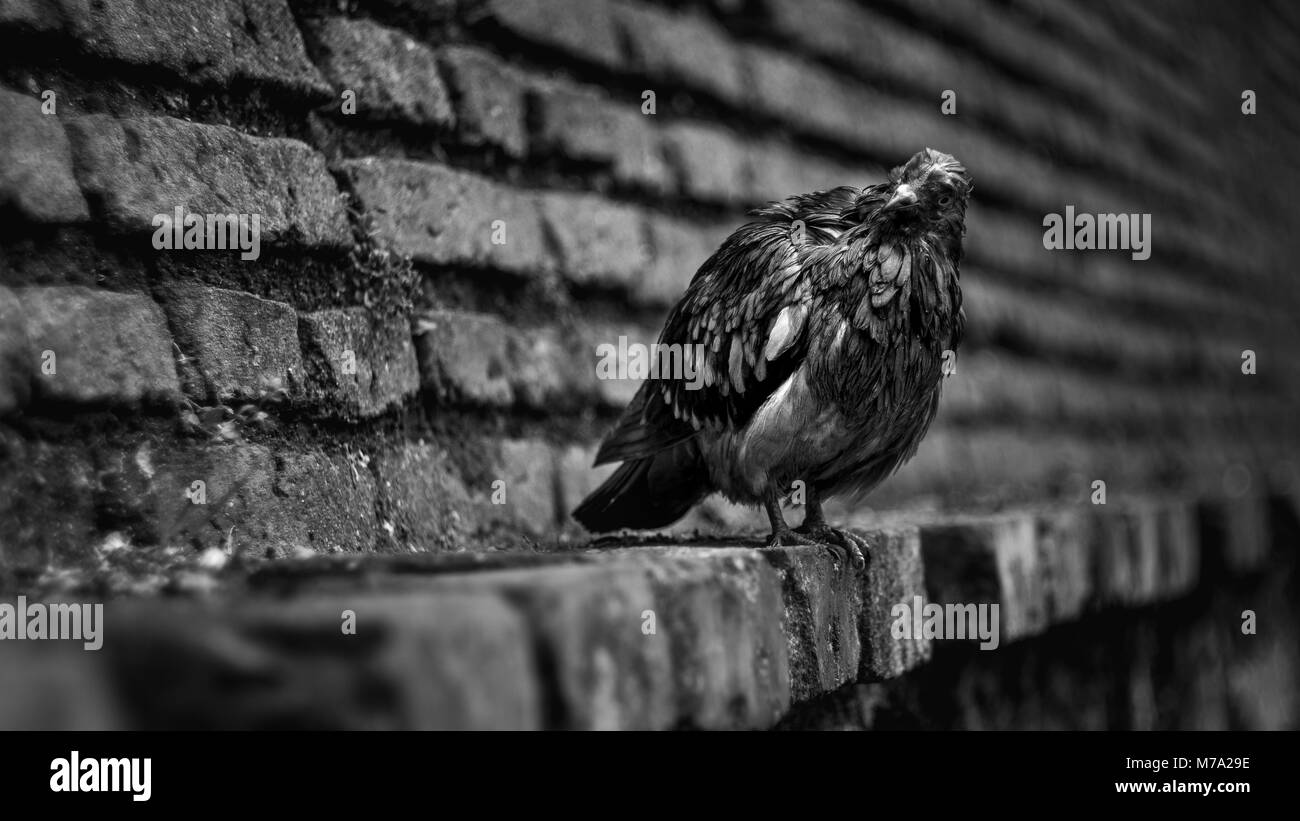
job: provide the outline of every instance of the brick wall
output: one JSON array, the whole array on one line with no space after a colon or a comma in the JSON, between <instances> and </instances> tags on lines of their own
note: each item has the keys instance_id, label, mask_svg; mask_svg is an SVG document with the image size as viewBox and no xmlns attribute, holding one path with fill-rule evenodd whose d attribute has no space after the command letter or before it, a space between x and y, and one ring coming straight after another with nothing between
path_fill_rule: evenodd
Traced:
<instances>
[{"instance_id":1,"label":"brick wall","mask_svg":"<svg viewBox=\"0 0 1300 821\"><path fill-rule=\"evenodd\" d=\"M935 427L913 461L858 509L835 514L867 527L1010 510L1101 518L1096 532L1128 531L1131 512L1183 505L1194 523L1218 521L1212 511L1300 502L1297 450L1292 205L1300 111L1289 99L1300 20L1283 2L1226 10L1209 3L1072 5L1058 0L987 0L977 3L744 0L435 0L287 0L6 2L0 16L0 589L150 591L211 585L207 570L318 554L560 552L585 540L566 514L604 475L590 467L594 446L636 387L595 378L596 344L653 340L669 304L749 206L800 191L880 180L885 169L926 145L958 155L976 179L963 274L970 333ZM1042 217L1065 209L1152 213L1153 256L1044 250ZM226 251L154 250L152 218L176 209L261 215L258 259ZM1082 559L1089 591L1137 585L1131 604L1184 594L1205 583L1156 559L1145 589L1134 566ZM761 516L710 501L676 530L757 531ZM1122 595L1083 593L1063 611L1024 616L1028 636ZM884 673L851 658L845 675L796 691L795 701ZM791 702L750 681L757 716L780 715ZM943 589L943 551L924 554L932 591ZM1139 541L1097 536L1098 549L1126 557ZM980 548L996 568L1009 542L999 536ZM1201 550L1183 543L1172 554L1199 571ZM1107 482L1108 509L1090 504L1096 479ZM675 723L665 707L628 725ZM1241 113L1242 89L1257 92L1259 114ZM1035 524L1029 552L1056 549ZM1265 530L1291 513L1246 517ZM946 89L956 91L956 114L940 113ZM1244 350L1255 352L1257 372L1242 373ZM1274 533L1256 541L1291 555ZM502 635L521 630L507 607Z\"/></svg>"}]
</instances>

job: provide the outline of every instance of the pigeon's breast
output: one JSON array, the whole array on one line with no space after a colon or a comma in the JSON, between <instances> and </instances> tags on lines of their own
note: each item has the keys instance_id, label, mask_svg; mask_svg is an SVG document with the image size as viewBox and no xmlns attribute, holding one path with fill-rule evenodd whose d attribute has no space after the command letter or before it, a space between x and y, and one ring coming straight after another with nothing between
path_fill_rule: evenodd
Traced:
<instances>
[{"instance_id":1,"label":"pigeon's breast","mask_svg":"<svg viewBox=\"0 0 1300 821\"><path fill-rule=\"evenodd\" d=\"M806 366L798 369L768 398L744 427L734 431L719 431L702 437L702 451L712 480L723 494L737 501L759 501L771 487L788 493L796 480L810 481L848 449L855 447L858 438L847 416L836 405L819 402L810 386Z\"/></svg>"}]
</instances>

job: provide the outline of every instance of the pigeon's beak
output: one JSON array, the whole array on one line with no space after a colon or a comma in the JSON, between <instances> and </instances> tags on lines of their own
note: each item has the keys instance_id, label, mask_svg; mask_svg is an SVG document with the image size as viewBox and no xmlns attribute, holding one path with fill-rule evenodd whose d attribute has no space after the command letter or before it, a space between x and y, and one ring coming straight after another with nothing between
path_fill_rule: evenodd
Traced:
<instances>
[{"instance_id":1,"label":"pigeon's beak","mask_svg":"<svg viewBox=\"0 0 1300 821\"><path fill-rule=\"evenodd\" d=\"M909 207L915 205L918 201L917 195L909 184L903 183L897 187L891 199L882 207L882 211L889 212Z\"/></svg>"}]
</instances>

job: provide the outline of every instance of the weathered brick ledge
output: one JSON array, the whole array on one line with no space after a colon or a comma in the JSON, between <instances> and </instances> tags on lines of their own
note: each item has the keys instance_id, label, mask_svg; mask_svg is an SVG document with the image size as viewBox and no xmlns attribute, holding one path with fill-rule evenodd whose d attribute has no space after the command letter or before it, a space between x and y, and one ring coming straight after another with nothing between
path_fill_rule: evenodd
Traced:
<instances>
[{"instance_id":1,"label":"weathered brick ledge","mask_svg":"<svg viewBox=\"0 0 1300 821\"><path fill-rule=\"evenodd\" d=\"M1293 514L1282 501L1250 497L1229 501L1148 500L1131 505L951 518L919 525L892 525L870 533L870 569L860 576L818 547L759 550L754 547L652 544L557 554L410 554L279 561L227 580L216 594L200 598L115 599L106 605L103 650L87 653L75 642L2 642L0 650L0 726L76 728L144 727L255 728L763 728L773 725L795 705L852 683L891 680L928 661L933 651L929 640L892 638L892 607L920 596L933 603L999 603L1002 643L1018 641L1103 609L1149 605L1180 598L1196 587L1203 571L1256 575L1271 559L1273 517ZM356 613L356 635L342 632L344 610Z\"/></svg>"}]
</instances>

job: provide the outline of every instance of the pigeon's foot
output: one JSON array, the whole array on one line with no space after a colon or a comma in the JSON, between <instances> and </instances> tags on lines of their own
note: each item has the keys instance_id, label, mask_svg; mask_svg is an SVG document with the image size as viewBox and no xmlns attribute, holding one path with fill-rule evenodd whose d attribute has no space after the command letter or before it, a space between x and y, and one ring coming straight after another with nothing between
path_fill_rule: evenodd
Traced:
<instances>
[{"instance_id":1,"label":"pigeon's foot","mask_svg":"<svg viewBox=\"0 0 1300 821\"><path fill-rule=\"evenodd\" d=\"M796 527L795 533L808 537L828 547L842 563L846 561L851 562L856 570L860 572L866 568L869 545L865 539L847 530L833 528L823 523Z\"/></svg>"}]
</instances>

